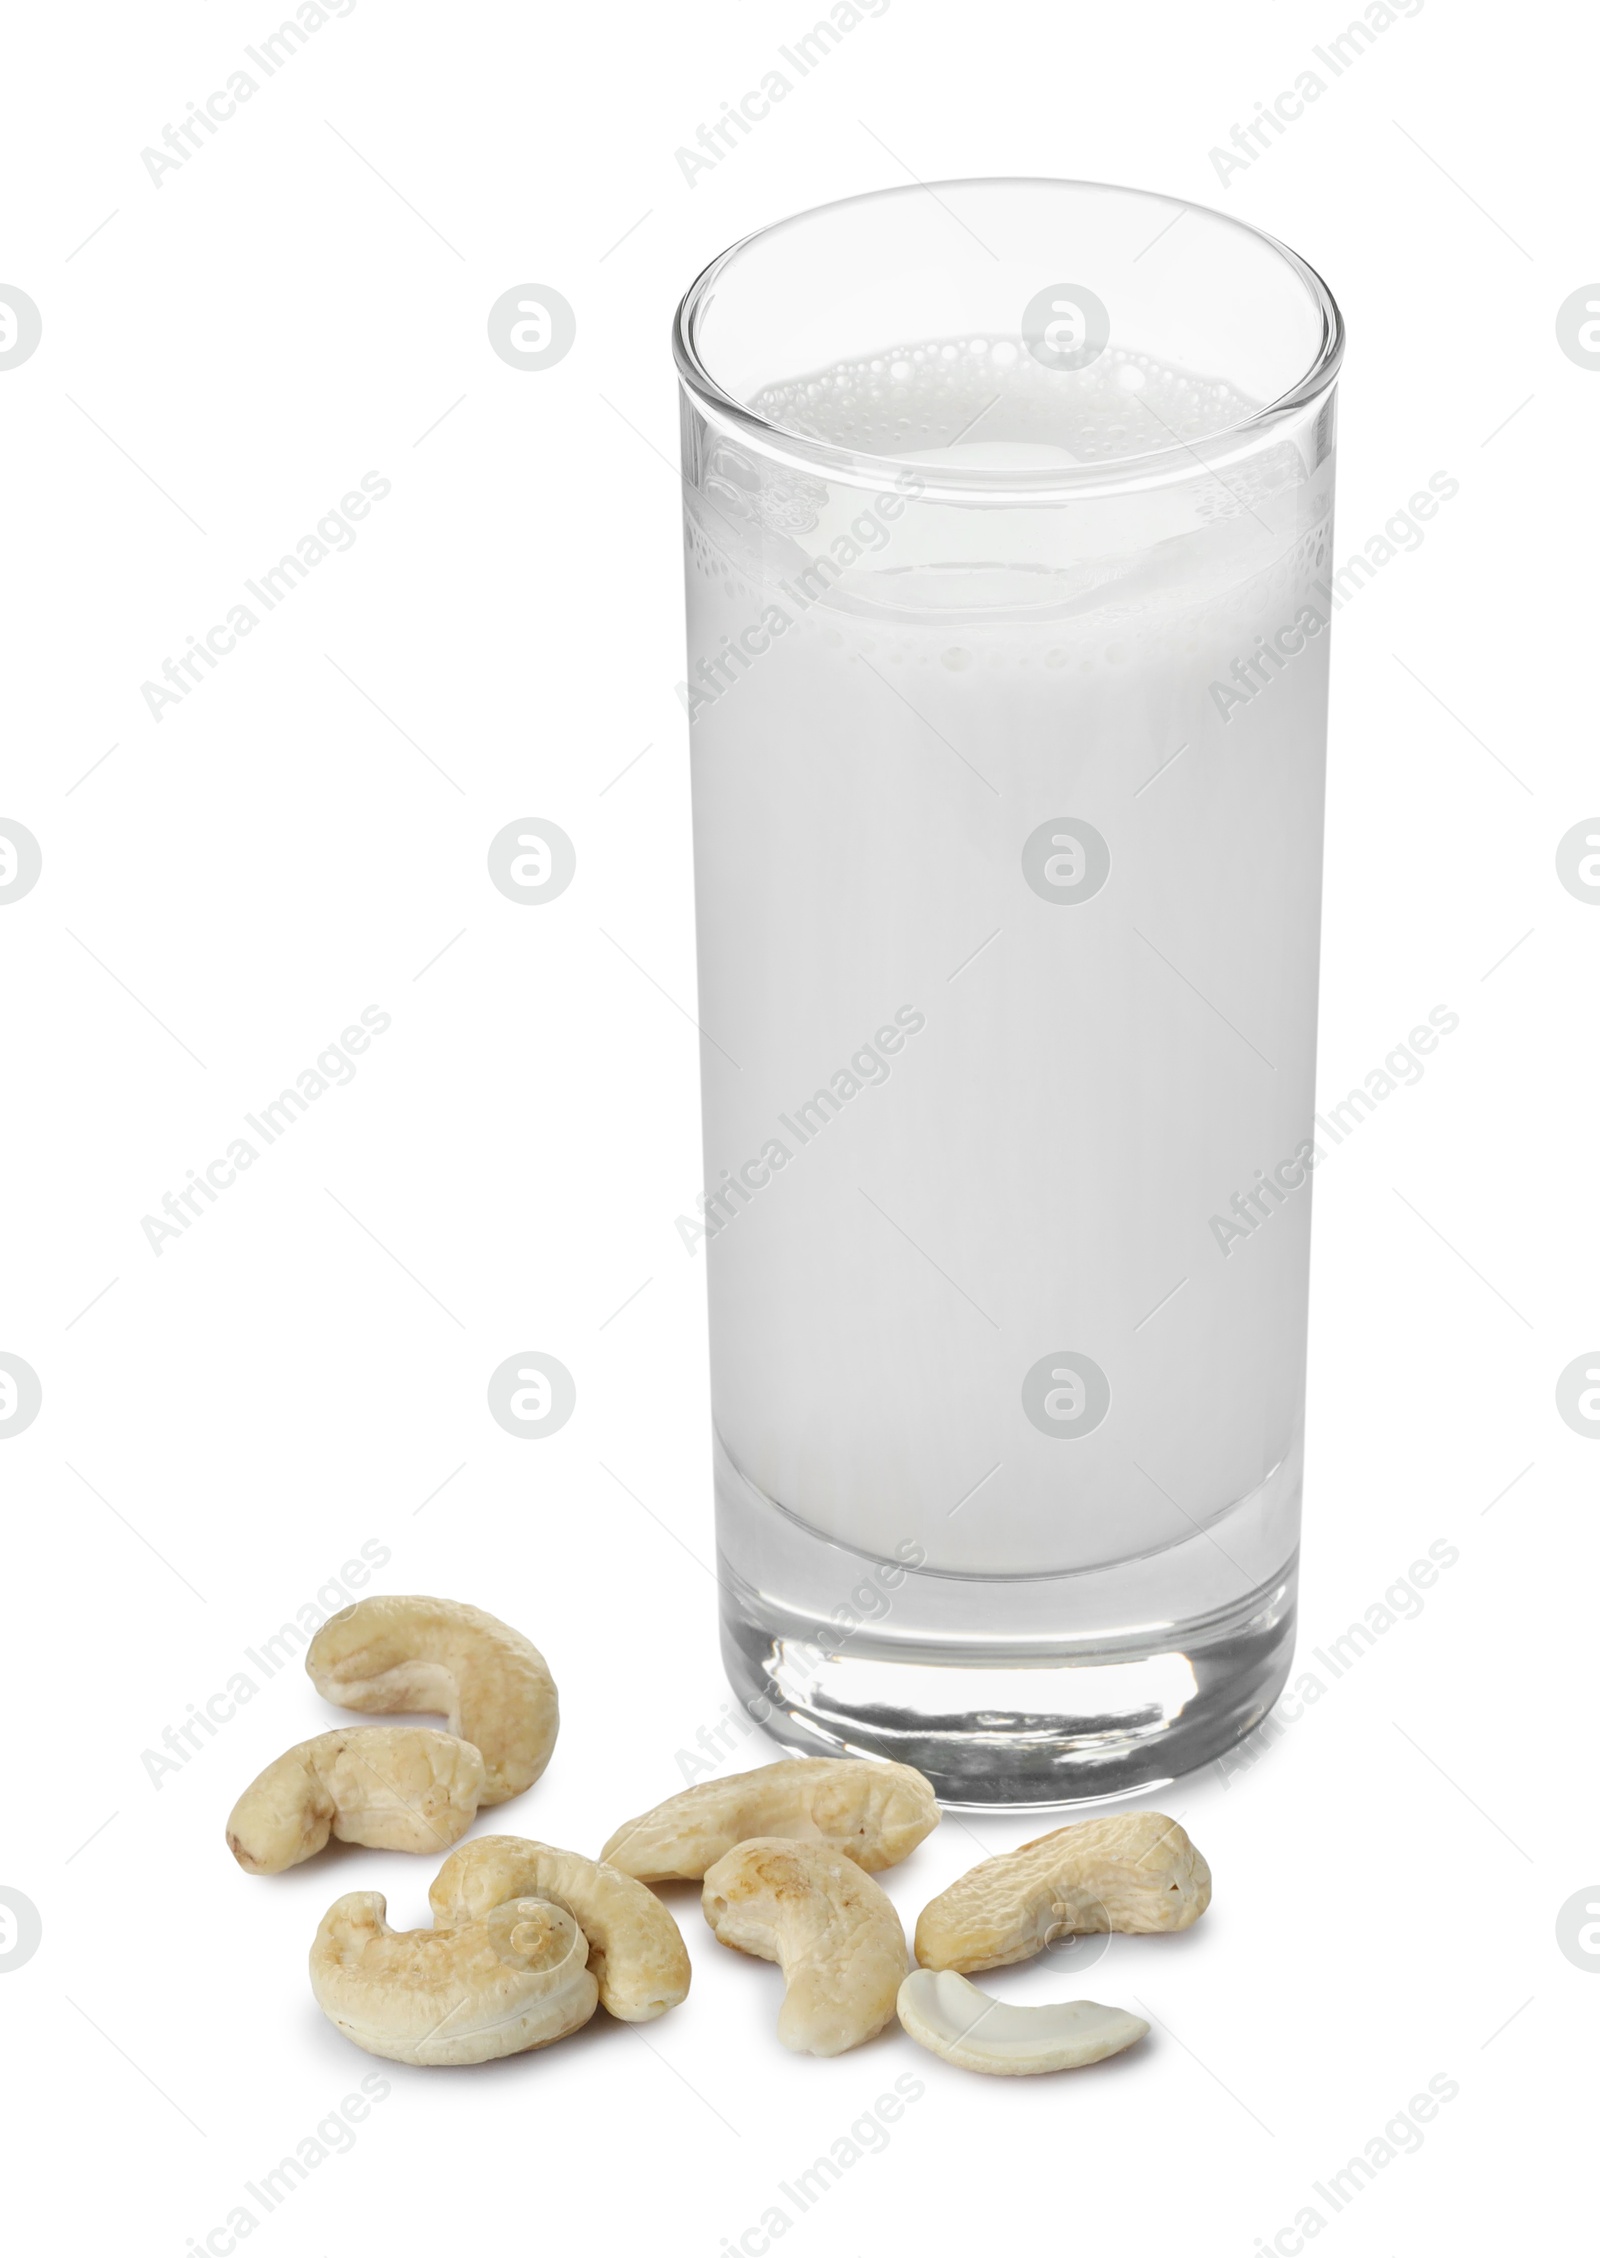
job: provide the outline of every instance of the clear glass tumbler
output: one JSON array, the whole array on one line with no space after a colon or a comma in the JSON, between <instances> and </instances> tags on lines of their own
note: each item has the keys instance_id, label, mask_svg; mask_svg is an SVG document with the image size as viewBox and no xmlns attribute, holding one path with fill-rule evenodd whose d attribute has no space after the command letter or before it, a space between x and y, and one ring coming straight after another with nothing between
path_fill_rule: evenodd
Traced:
<instances>
[{"instance_id":1,"label":"clear glass tumbler","mask_svg":"<svg viewBox=\"0 0 1600 2258\"><path fill-rule=\"evenodd\" d=\"M1212 211L1117 187L988 179L892 190L821 208L755 234L710 265L680 307L689 667L706 1189L682 1236L707 1261L723 1639L736 1693L783 1743L912 1761L956 1804L1051 1804L1148 1788L1219 1754L1264 1716L1290 1666L1301 1484L1328 627L1339 313L1318 275L1280 243Z\"/></svg>"}]
</instances>

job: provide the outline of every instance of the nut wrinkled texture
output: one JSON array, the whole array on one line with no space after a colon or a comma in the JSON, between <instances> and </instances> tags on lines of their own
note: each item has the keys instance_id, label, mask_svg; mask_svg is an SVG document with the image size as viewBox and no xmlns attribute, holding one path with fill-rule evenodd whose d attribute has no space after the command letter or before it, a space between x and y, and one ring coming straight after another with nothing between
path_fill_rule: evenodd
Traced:
<instances>
[{"instance_id":1,"label":"nut wrinkled texture","mask_svg":"<svg viewBox=\"0 0 1600 2258\"><path fill-rule=\"evenodd\" d=\"M524 1791L546 1768L557 1736L559 1717L556 1687L542 1656L529 1640L485 1611L464 1603L421 1596L374 1595L335 1614L317 1630L306 1656L306 1668L321 1695L340 1706L370 1713L436 1712L446 1717L450 1732L472 1743L483 1755L486 1778L480 1803L490 1807Z\"/></svg>"},{"instance_id":2,"label":"nut wrinkled texture","mask_svg":"<svg viewBox=\"0 0 1600 2258\"><path fill-rule=\"evenodd\" d=\"M909 1974L899 1989L897 2008L901 2025L918 2044L956 2066L993 2075L1022 2076L1088 2065L1125 2050L1148 2034L1149 2024L1125 2011L1085 2001L1023 2006L1002 2002L981 1991L955 1971L920 1969Z\"/></svg>"},{"instance_id":3,"label":"nut wrinkled texture","mask_svg":"<svg viewBox=\"0 0 1600 2258\"><path fill-rule=\"evenodd\" d=\"M587 1942L568 1912L540 1900L510 1900L482 1919L445 1930L393 1931L386 1922L386 1900L377 1892L356 1892L340 1898L323 1917L310 1953L311 1988L321 2009L343 2034L371 2054L420 2066L451 2066L483 2062L550 2044L589 2021L599 1993L587 1966Z\"/></svg>"},{"instance_id":4,"label":"nut wrinkled texture","mask_svg":"<svg viewBox=\"0 0 1600 2258\"><path fill-rule=\"evenodd\" d=\"M980 1863L925 1907L916 1925L915 1954L922 1967L969 1972L995 1968L1030 1958L1056 1937L1076 1934L1170 1932L1190 1928L1211 1901L1211 1875L1205 1860L1176 1821L1155 1812L1124 1813L1069 1825L1011 1852Z\"/></svg>"},{"instance_id":5,"label":"nut wrinkled texture","mask_svg":"<svg viewBox=\"0 0 1600 2258\"><path fill-rule=\"evenodd\" d=\"M910 1963L899 1915L881 1888L835 1846L767 1836L739 1843L705 1874L702 1901L706 1919L722 1943L779 1964L785 1979L785 1996L778 2022L778 2038L791 2050L828 2058L873 2038L894 2016L898 1991Z\"/></svg>"},{"instance_id":6,"label":"nut wrinkled texture","mask_svg":"<svg viewBox=\"0 0 1600 2258\"><path fill-rule=\"evenodd\" d=\"M484 1765L477 1747L450 1734L419 1726L339 1728L293 1747L264 1770L238 1800L227 1822L227 1842L240 1867L253 1874L278 1874L321 1851L331 1837L372 1848L437 1853L459 1841L477 1812L484 1783Z\"/></svg>"},{"instance_id":7,"label":"nut wrinkled texture","mask_svg":"<svg viewBox=\"0 0 1600 2258\"><path fill-rule=\"evenodd\" d=\"M937 1825L940 1814L932 1786L920 1772L901 1764L882 1760L804 1758L777 1762L724 1780L697 1784L616 1830L601 1852L601 1860L641 1880L698 1879L735 1845L757 1836L832 1845L868 1874L901 1862Z\"/></svg>"},{"instance_id":8,"label":"nut wrinkled texture","mask_svg":"<svg viewBox=\"0 0 1600 2258\"><path fill-rule=\"evenodd\" d=\"M512 1836L483 1836L461 1845L445 1862L428 1893L436 1924L442 1928L481 1919L508 1898L532 1898L555 1904L569 1913L588 1941L588 1966L598 1983L600 2001L609 2014L628 2022L649 2022L683 2000L690 1986L690 1962L680 1931L669 1910L641 1883L595 1860Z\"/></svg>"}]
</instances>

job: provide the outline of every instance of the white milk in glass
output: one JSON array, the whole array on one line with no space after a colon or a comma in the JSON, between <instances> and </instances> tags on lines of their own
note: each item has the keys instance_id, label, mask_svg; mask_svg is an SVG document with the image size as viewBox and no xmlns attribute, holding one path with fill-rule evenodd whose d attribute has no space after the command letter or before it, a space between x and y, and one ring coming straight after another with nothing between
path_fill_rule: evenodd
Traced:
<instances>
[{"instance_id":1,"label":"white milk in glass","mask_svg":"<svg viewBox=\"0 0 1600 2258\"><path fill-rule=\"evenodd\" d=\"M683 1230L707 1264L721 1509L939 1575L1036 1578L1183 1553L1196 1607L1282 1568L1299 1494L1314 1052L1332 469L1325 416L1237 464L1053 507L929 500L942 468L1106 465L1227 430L1255 406L1230 388L1116 347L1067 377L1009 338L913 344L768 390L750 404L768 423L903 465L897 484L831 484L700 426L689 512L690 677L705 1115L706 1239Z\"/></svg>"}]
</instances>

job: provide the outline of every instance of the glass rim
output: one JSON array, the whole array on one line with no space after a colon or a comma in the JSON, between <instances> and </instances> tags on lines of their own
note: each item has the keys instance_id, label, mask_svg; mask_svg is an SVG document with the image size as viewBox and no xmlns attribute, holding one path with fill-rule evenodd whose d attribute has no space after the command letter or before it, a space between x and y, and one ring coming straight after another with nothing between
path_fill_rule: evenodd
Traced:
<instances>
[{"instance_id":1,"label":"glass rim","mask_svg":"<svg viewBox=\"0 0 1600 2258\"><path fill-rule=\"evenodd\" d=\"M1141 491L1183 483L1200 469L1210 473L1254 449L1273 428L1333 388L1344 354L1345 328L1338 304L1318 271L1283 241L1235 216L1187 199L1113 183L1002 175L895 185L816 205L749 232L714 258L692 282L676 309L671 335L680 386L707 419L776 464L853 487L902 491L909 476L917 478L919 499L1033 505ZM1011 471L988 466L919 465L915 459L840 447L767 420L722 387L700 355L696 328L720 276L737 257L764 238L826 212L941 190L990 187L1083 189L1141 200L1181 215L1192 211L1249 235L1270 249L1301 282L1322 321L1321 343L1293 386L1238 421L1194 444L1182 441L1108 463Z\"/></svg>"}]
</instances>

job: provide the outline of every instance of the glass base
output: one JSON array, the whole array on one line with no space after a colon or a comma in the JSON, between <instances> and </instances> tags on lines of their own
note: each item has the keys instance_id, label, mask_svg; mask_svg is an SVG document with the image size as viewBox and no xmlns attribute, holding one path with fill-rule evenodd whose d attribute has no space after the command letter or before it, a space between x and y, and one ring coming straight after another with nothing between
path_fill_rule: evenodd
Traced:
<instances>
[{"instance_id":1,"label":"glass base","mask_svg":"<svg viewBox=\"0 0 1600 2258\"><path fill-rule=\"evenodd\" d=\"M747 1481L717 1447L723 1654L730 1681L745 1710L782 1744L809 1754L861 1754L907 1762L926 1774L942 1802L971 1808L1056 1806L1150 1791L1222 1755L1262 1721L1283 1687L1293 1654L1299 1483L1287 1467L1184 1543L1139 1560L1074 1576L985 1579L926 1573L851 1550L806 1528ZM1262 1575L1264 1552L1278 1563Z\"/></svg>"}]
</instances>

